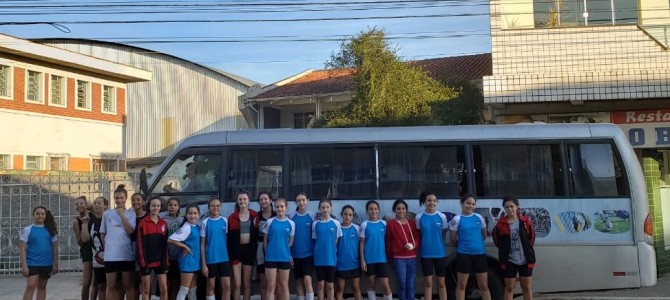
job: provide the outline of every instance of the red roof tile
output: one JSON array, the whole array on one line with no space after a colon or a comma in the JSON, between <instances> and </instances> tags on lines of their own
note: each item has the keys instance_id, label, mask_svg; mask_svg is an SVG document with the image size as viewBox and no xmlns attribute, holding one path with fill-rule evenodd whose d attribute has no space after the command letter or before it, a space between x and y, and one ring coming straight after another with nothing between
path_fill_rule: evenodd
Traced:
<instances>
[{"instance_id":1,"label":"red roof tile","mask_svg":"<svg viewBox=\"0 0 670 300\"><path fill-rule=\"evenodd\" d=\"M428 72L430 76L437 80L450 81L458 81L462 80L469 81L481 79L485 76L492 75L492 58L490 53L480 54L430 59L415 61L413 63Z\"/></svg>"},{"instance_id":2,"label":"red roof tile","mask_svg":"<svg viewBox=\"0 0 670 300\"><path fill-rule=\"evenodd\" d=\"M353 74L357 71L353 68L347 68L345 69L332 69L316 70L283 85L274 88L250 98L253 99L281 98L290 97L343 93L351 90L353 86ZM492 75L492 68L491 53L483 54L439 58L414 61L412 63L423 68L432 77L436 79L449 81L456 80L464 80L468 81L480 79L484 76Z\"/></svg>"}]
</instances>

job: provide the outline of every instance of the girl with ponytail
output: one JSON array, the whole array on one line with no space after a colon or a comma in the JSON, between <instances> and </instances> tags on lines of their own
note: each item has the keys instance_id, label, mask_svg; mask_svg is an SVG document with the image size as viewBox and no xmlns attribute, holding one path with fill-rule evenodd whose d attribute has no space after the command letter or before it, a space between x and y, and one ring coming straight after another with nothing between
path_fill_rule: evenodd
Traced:
<instances>
[{"instance_id":1,"label":"girl with ponytail","mask_svg":"<svg viewBox=\"0 0 670 300\"><path fill-rule=\"evenodd\" d=\"M49 210L42 206L37 206L32 210L33 224L24 228L19 238L19 254L22 271L21 274L27 278L27 282L23 297L23 299L32 299L36 289L37 291L37 299L46 299L46 288L48 279L54 274L58 273L58 232L54 217Z\"/></svg>"}]
</instances>

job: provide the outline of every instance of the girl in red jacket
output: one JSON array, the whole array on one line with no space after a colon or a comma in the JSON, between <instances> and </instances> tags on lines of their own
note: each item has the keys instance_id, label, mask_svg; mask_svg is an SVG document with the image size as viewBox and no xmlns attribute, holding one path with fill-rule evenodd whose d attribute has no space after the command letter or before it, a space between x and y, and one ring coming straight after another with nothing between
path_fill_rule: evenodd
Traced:
<instances>
[{"instance_id":1,"label":"girl in red jacket","mask_svg":"<svg viewBox=\"0 0 670 300\"><path fill-rule=\"evenodd\" d=\"M137 225L137 232L138 260L140 268L141 281L142 285L141 291L142 299L147 300L151 299L151 272L155 273L160 293L160 300L167 300L167 278L166 273L168 270L168 248L167 244L168 234L168 225L166 221L158 216L162 206L162 200L156 196L149 199L147 206L148 213L141 219Z\"/></svg>"},{"instance_id":2,"label":"girl in red jacket","mask_svg":"<svg viewBox=\"0 0 670 300\"><path fill-rule=\"evenodd\" d=\"M532 222L529 218L518 213L519 203L517 198L506 195L503 199L503 206L505 210L506 216L501 218L496 225L493 231L493 239L496 246L498 247L499 259L504 276L505 286L505 299L509 300L513 299L513 293L516 282L517 273L518 274L523 294L523 300L532 300L532 291L531 286L532 276L532 272L535 262L535 253L533 247L535 239L535 234Z\"/></svg>"},{"instance_id":3,"label":"girl in red jacket","mask_svg":"<svg viewBox=\"0 0 670 300\"><path fill-rule=\"evenodd\" d=\"M411 300L415 299L415 292L414 285L416 274L416 261L417 249L419 246L420 236L415 221L407 217L407 203L402 199L397 199L393 204L393 208L396 218L388 222L387 227L387 232L385 236L387 256L390 260L392 258L398 281L398 300Z\"/></svg>"},{"instance_id":4,"label":"girl in red jacket","mask_svg":"<svg viewBox=\"0 0 670 300\"><path fill-rule=\"evenodd\" d=\"M233 299L239 299L241 294L243 294L243 300L249 300L251 295L251 277L257 249L256 245L258 238L258 216L257 212L249 208L250 196L249 192L241 190L238 194L234 212L228 218L229 226L227 235L227 239L229 258L232 263L233 273Z\"/></svg>"}]
</instances>

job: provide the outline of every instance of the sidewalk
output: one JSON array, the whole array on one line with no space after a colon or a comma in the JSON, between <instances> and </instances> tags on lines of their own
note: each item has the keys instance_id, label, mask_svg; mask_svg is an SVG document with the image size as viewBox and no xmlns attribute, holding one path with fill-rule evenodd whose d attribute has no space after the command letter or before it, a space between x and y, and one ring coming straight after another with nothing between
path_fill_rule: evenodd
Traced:
<instances>
[{"instance_id":1,"label":"sidewalk","mask_svg":"<svg viewBox=\"0 0 670 300\"><path fill-rule=\"evenodd\" d=\"M593 291L574 293L543 294L533 298L537 300L607 300L611 299L628 300L636 299L657 300L670 300L670 276L659 278L657 285L651 287L636 289L599 291ZM75 300L79 299L81 282L81 273L62 273L54 276L49 280L47 288L47 300ZM25 278L18 275L0 275L0 300L12 300L21 299L25 286ZM258 295L252 297L253 300L261 299ZM521 299L520 296L515 299Z\"/></svg>"}]
</instances>

